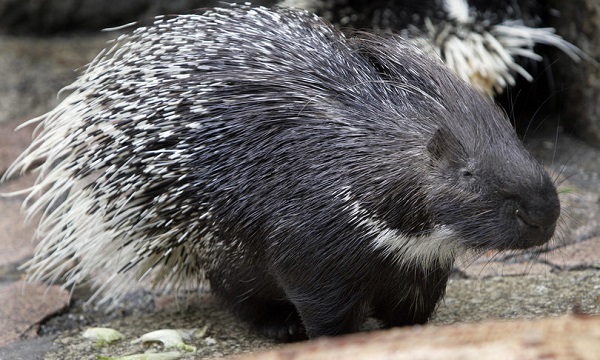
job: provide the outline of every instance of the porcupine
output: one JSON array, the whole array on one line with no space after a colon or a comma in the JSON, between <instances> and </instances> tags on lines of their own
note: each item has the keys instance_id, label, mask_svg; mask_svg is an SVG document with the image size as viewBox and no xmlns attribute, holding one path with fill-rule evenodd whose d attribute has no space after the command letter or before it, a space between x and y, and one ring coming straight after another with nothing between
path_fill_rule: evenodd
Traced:
<instances>
[{"instance_id":1,"label":"porcupine","mask_svg":"<svg viewBox=\"0 0 600 360\"><path fill-rule=\"evenodd\" d=\"M255 8L239 5L187 15L156 18L154 23L119 37L114 45L98 55L69 88L71 92L55 109L32 122L40 122L33 142L5 174L5 178L34 166L39 175L26 200L29 214L42 214L38 227L40 242L28 268L30 279L55 280L64 276L67 288L93 275L106 275L97 287L106 299L117 298L142 277L151 277L156 284L172 287L208 282L211 288L239 317L255 326L265 335L283 340L356 332L366 316L376 317L387 327L426 322L441 298L455 258L469 249L520 249L544 244L552 237L560 207L554 184L541 165L524 149L504 113L487 97L481 95L433 59L400 37L360 33L348 38L315 15L300 10Z\"/></svg>"},{"instance_id":2,"label":"porcupine","mask_svg":"<svg viewBox=\"0 0 600 360\"><path fill-rule=\"evenodd\" d=\"M555 33L555 29L543 26L542 15L545 9L538 0L417 0L391 1L381 0L281 0L280 6L299 7L316 13L344 29L360 29L369 28L377 32L398 32L415 42L420 48L439 55L446 65L462 79L469 82L483 93L490 95L499 95L507 88L515 85L518 75L529 82L534 80L535 71L533 64L544 60L543 52L539 50L539 44L559 49L576 62L583 58L590 60L582 51Z\"/></svg>"}]
</instances>

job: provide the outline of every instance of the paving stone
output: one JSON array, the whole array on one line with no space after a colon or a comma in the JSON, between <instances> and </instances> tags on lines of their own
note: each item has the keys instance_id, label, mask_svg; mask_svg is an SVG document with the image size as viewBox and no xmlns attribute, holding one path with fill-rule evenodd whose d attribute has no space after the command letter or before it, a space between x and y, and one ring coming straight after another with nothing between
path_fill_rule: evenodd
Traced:
<instances>
[{"instance_id":1,"label":"paving stone","mask_svg":"<svg viewBox=\"0 0 600 360\"><path fill-rule=\"evenodd\" d=\"M600 257L598 256L600 253L600 236L577 243L568 245L562 248L558 248L540 257L540 261L544 261L560 270L574 270L588 268L596 268L600 269Z\"/></svg>"},{"instance_id":2,"label":"paving stone","mask_svg":"<svg viewBox=\"0 0 600 360\"><path fill-rule=\"evenodd\" d=\"M48 286L38 283L30 283L25 286L25 282L19 281L0 288L0 330L0 347L17 340L36 336L37 328L40 322L50 316L66 309L69 302L69 293L57 286Z\"/></svg>"},{"instance_id":3,"label":"paving stone","mask_svg":"<svg viewBox=\"0 0 600 360\"><path fill-rule=\"evenodd\" d=\"M53 341L55 337L53 336L46 336L26 340L19 342L13 343L3 347L0 347L0 359L21 360L43 360L46 352L58 349L59 345L55 344Z\"/></svg>"},{"instance_id":4,"label":"paving stone","mask_svg":"<svg viewBox=\"0 0 600 360\"><path fill-rule=\"evenodd\" d=\"M15 128L22 123L21 119L5 122L0 122L0 176L5 172L8 167L29 144L31 143L34 126L27 126L15 132Z\"/></svg>"},{"instance_id":5,"label":"paving stone","mask_svg":"<svg viewBox=\"0 0 600 360\"><path fill-rule=\"evenodd\" d=\"M459 268L468 278L482 278L496 276L508 276L535 275L546 274L552 271L552 267L549 265L533 261L520 263L507 263L499 261L479 261L469 266L460 268Z\"/></svg>"},{"instance_id":6,"label":"paving stone","mask_svg":"<svg viewBox=\"0 0 600 360\"><path fill-rule=\"evenodd\" d=\"M37 222L37 217L33 218L31 222L25 223L25 215L21 212L23 196L18 196L10 197L0 196L0 266L6 266L32 256L35 245L32 240L35 230ZM0 194L4 194L23 189L33 184L34 176L30 175L7 182L4 184L0 184Z\"/></svg>"},{"instance_id":7,"label":"paving stone","mask_svg":"<svg viewBox=\"0 0 600 360\"><path fill-rule=\"evenodd\" d=\"M24 217L20 212L21 205L17 202L13 202L4 200L0 200L0 266L5 266L29 257L33 254L35 244L32 240L35 229L35 221L28 223L24 223Z\"/></svg>"}]
</instances>

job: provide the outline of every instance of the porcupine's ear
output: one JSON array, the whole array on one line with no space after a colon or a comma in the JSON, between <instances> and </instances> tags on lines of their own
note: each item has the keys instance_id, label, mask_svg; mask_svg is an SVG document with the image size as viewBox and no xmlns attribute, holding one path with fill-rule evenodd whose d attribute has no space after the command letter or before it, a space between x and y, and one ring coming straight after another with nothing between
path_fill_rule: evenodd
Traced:
<instances>
[{"instance_id":1,"label":"porcupine's ear","mask_svg":"<svg viewBox=\"0 0 600 360\"><path fill-rule=\"evenodd\" d=\"M463 148L456 136L446 129L442 128L438 128L434 133L428 142L427 147L431 162L432 165L440 165L446 167L458 164L461 157L461 153L463 152Z\"/></svg>"}]
</instances>

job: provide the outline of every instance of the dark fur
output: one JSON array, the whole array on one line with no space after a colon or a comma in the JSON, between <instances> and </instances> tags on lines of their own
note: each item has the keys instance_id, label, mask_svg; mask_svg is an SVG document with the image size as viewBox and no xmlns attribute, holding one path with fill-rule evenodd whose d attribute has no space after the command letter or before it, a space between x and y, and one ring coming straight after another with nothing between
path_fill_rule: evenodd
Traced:
<instances>
[{"instance_id":1,"label":"dark fur","mask_svg":"<svg viewBox=\"0 0 600 360\"><path fill-rule=\"evenodd\" d=\"M156 49L170 45L172 39L186 31L206 31L213 45L203 45L199 39L190 39L184 54L186 79L161 75L159 85L145 85L144 71L168 63L169 58L146 64L144 54L128 53L132 56L103 71L105 78L85 84L123 97L128 104L141 99L140 107L155 107L154 115L143 120L153 126L141 132L136 119L114 122L118 135L97 130L86 138L99 145L77 164L77 179L106 169L91 186L97 199L111 195L104 205L109 218L124 209L109 200L132 196L131 186L138 191L134 199L155 212L148 223L146 211L133 212L120 226L131 228L135 248L165 255L154 267L166 266L185 244L185 257L198 257L216 295L225 300L240 317L256 325L266 335L285 340L354 332L369 314L391 327L426 322L442 295L453 262L441 260L448 254L433 254L422 265L415 242L424 241L441 226L457 235L447 240L467 249L514 249L543 244L552 236L560 208L554 185L542 167L523 148L502 110L449 73L438 61L430 59L399 38L362 35L348 39L313 16L289 10L275 10L282 20L276 20L265 10L251 14L243 7L220 11L222 23L193 19L188 22L195 30L174 26L144 30L156 39ZM412 241L391 253L375 246L374 222ZM143 238L171 230L199 229L196 238L182 243L174 237L151 248ZM181 119L166 120L169 110L145 101L158 96L182 100L173 110ZM121 110L111 98L95 93L83 101L100 98L101 108L117 114ZM203 113L191 113L194 99L202 99ZM89 115L86 126L106 120ZM79 143L64 145L82 149L90 146ZM183 268L192 277L199 268ZM118 147L120 156L106 160ZM191 89L190 101L180 94ZM173 128L171 135L159 136L161 132ZM138 258L122 270L137 266ZM363 212L352 213L355 205Z\"/></svg>"},{"instance_id":2,"label":"dark fur","mask_svg":"<svg viewBox=\"0 0 600 360\"><path fill-rule=\"evenodd\" d=\"M424 29L424 19L428 18L434 21L445 20L447 15L443 9L443 0L404 0L400 1L380 0L313 0L310 8L317 14L343 29L351 28L358 29L371 29L379 31L397 32L408 29L413 31L417 28ZM481 27L493 25L508 19L520 19L528 26L539 26L542 21L540 14L544 16L548 9L537 0L468 0L468 5L475 10L473 15L477 18ZM288 2L292 7L297 4L292 1Z\"/></svg>"}]
</instances>

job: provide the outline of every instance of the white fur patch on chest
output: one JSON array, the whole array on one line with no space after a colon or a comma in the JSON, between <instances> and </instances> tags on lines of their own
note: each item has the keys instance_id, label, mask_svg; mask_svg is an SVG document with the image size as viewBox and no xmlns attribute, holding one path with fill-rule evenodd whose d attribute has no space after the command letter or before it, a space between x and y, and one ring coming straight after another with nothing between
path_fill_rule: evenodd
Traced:
<instances>
[{"instance_id":1,"label":"white fur patch on chest","mask_svg":"<svg viewBox=\"0 0 600 360\"><path fill-rule=\"evenodd\" d=\"M393 258L400 267L417 266L424 269L428 269L441 266L451 267L457 257L466 251L458 234L447 226L443 225L438 225L428 234L416 236L407 236L397 229L390 228L385 222L363 207L358 200L354 200L349 187L344 187L336 196L348 204L346 208L350 215L352 224L358 228L366 230L369 237L374 239L370 242L374 249L380 249Z\"/></svg>"}]
</instances>

